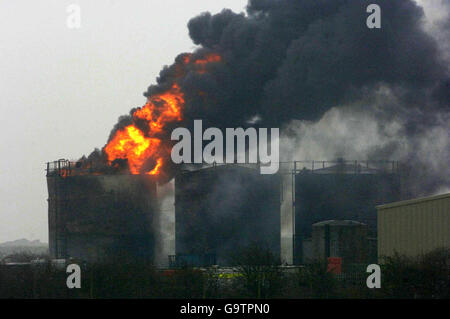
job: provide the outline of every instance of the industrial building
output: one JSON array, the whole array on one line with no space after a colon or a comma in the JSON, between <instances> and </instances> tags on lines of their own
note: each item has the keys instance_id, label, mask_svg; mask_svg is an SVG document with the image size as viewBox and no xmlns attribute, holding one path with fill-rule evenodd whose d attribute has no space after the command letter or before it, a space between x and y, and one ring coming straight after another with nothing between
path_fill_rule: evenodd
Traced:
<instances>
[{"instance_id":1,"label":"industrial building","mask_svg":"<svg viewBox=\"0 0 450 319\"><path fill-rule=\"evenodd\" d=\"M396 253L412 257L423 255L435 249L444 248L450 248L450 193L440 195L403 201L377 206L378 216L378 256L381 261L386 256L391 256Z\"/></svg>"},{"instance_id":2,"label":"industrial building","mask_svg":"<svg viewBox=\"0 0 450 319\"><path fill-rule=\"evenodd\" d=\"M74 163L64 160L47 163L48 209L49 235L49 247L51 258L57 259L74 258L90 262L105 262L114 260L145 261L152 261L154 253L155 241L154 229L156 200L156 185L151 176L145 175L113 174L100 174L89 168L85 168L79 163Z\"/></svg>"},{"instance_id":3,"label":"industrial building","mask_svg":"<svg viewBox=\"0 0 450 319\"><path fill-rule=\"evenodd\" d=\"M227 266L233 264L233 254L252 243L268 248L276 257L280 257L280 180L278 175L261 175L258 169L234 165L221 165L211 167L182 172L175 177L175 256L176 262L197 265L217 264L221 266Z\"/></svg>"},{"instance_id":4,"label":"industrial building","mask_svg":"<svg viewBox=\"0 0 450 319\"><path fill-rule=\"evenodd\" d=\"M185 265L202 266L214 265L229 266L233 264L233 255L254 242L269 249L275 257L280 257L282 228L284 233L283 239L294 239L289 243L283 242L284 256L292 255L292 259L283 258L290 263L301 264L309 260L330 257L342 257L346 262L355 263L366 261L376 255L377 205L399 200L401 196L401 184L397 162L320 161L283 163L277 175L261 175L258 166L240 165L182 165L175 176L174 195L162 195L167 206L164 213L175 225L161 231L160 211L156 181L150 175L132 175L117 168L94 169L90 164L61 160L47 164L47 175L49 214L49 247L52 258L78 258L92 263L116 259L156 261L154 259L166 260L169 253L169 264L173 266ZM166 232L165 241L174 240L176 248L164 249L173 246L169 243L157 242L162 232Z\"/></svg>"},{"instance_id":5,"label":"industrial building","mask_svg":"<svg viewBox=\"0 0 450 319\"><path fill-rule=\"evenodd\" d=\"M376 206L383 203L400 200L401 194L401 181L397 162L380 161L364 162L338 160L334 162L311 162L309 167L300 168L304 162L296 162L293 172L293 218L294 234L293 243L294 249L293 258L295 264L305 262L309 241L311 241L313 224L328 220L351 220L366 224L368 231L368 236L375 237L377 224L376 217Z\"/></svg>"}]
</instances>

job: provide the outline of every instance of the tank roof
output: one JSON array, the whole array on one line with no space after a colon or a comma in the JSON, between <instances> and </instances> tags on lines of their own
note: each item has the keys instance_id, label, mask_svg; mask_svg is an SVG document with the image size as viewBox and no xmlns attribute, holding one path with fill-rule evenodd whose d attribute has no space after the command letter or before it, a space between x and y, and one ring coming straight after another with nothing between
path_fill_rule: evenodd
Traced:
<instances>
[{"instance_id":1,"label":"tank roof","mask_svg":"<svg viewBox=\"0 0 450 319\"><path fill-rule=\"evenodd\" d=\"M357 221L351 220L325 220L327 221L323 221L315 223L311 226L315 227L319 227L327 225L334 226L354 226L367 225L365 224Z\"/></svg>"},{"instance_id":2,"label":"tank roof","mask_svg":"<svg viewBox=\"0 0 450 319\"><path fill-rule=\"evenodd\" d=\"M353 160L355 161L347 160L338 160L336 161L295 161L294 170L296 174L306 174L310 173L319 174L369 174L392 173L398 173L400 168L400 163L395 161L381 160L367 160L363 161Z\"/></svg>"},{"instance_id":3,"label":"tank roof","mask_svg":"<svg viewBox=\"0 0 450 319\"><path fill-rule=\"evenodd\" d=\"M353 164L341 163L343 164L339 164L324 168L314 169L314 173L318 174L321 173L325 174L332 173L356 173L354 172L365 174L372 174L379 173L379 169L372 168L361 166L363 165L357 164L358 165Z\"/></svg>"},{"instance_id":4,"label":"tank roof","mask_svg":"<svg viewBox=\"0 0 450 319\"><path fill-rule=\"evenodd\" d=\"M208 172L216 172L234 170L238 171L238 170L242 171L251 172L258 172L256 166L254 165L236 164L228 164L210 165L192 164L188 165L184 164L181 173L183 174L187 173Z\"/></svg>"}]
</instances>

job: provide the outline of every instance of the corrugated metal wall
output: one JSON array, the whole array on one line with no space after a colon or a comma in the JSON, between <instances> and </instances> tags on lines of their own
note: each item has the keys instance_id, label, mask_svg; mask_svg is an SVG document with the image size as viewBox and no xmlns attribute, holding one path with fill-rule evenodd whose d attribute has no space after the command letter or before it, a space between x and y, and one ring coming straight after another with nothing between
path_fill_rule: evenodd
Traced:
<instances>
[{"instance_id":1,"label":"corrugated metal wall","mask_svg":"<svg viewBox=\"0 0 450 319\"><path fill-rule=\"evenodd\" d=\"M450 193L431 197L417 199L378 206L378 255L379 259L385 256L390 256L397 252L409 256L417 256L428 252L437 248L450 247Z\"/></svg>"}]
</instances>

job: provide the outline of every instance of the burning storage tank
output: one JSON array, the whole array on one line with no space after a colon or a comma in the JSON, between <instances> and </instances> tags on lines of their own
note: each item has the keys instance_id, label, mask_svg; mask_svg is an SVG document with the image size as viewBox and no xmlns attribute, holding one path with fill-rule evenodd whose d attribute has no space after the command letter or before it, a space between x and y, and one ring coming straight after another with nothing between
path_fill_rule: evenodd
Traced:
<instances>
[{"instance_id":1,"label":"burning storage tank","mask_svg":"<svg viewBox=\"0 0 450 319\"><path fill-rule=\"evenodd\" d=\"M49 250L52 258L76 258L91 262L103 262L115 260L146 261L152 261L154 253L155 239L154 235L156 186L152 176L146 175L116 174L100 173L86 167L82 167L82 162L74 163L63 160L47 164L48 205L49 229Z\"/></svg>"},{"instance_id":2,"label":"burning storage tank","mask_svg":"<svg viewBox=\"0 0 450 319\"><path fill-rule=\"evenodd\" d=\"M311 237L312 225L320 221L329 220L354 220L367 225L369 236L376 237L376 206L383 203L399 200L401 196L401 186L398 162L363 162L339 160L335 162L312 162L310 168L294 169L295 180L294 184L295 188L294 217L294 263L301 263L303 259L303 242Z\"/></svg>"},{"instance_id":3,"label":"burning storage tank","mask_svg":"<svg viewBox=\"0 0 450 319\"><path fill-rule=\"evenodd\" d=\"M280 183L279 176L273 175L261 175L258 169L251 168L235 165L222 165L190 171L185 171L177 175L175 181L175 247L177 263L203 264L203 265L216 263L222 266L232 265L232 255L250 244L255 243L269 249L276 257L280 257Z\"/></svg>"}]
</instances>

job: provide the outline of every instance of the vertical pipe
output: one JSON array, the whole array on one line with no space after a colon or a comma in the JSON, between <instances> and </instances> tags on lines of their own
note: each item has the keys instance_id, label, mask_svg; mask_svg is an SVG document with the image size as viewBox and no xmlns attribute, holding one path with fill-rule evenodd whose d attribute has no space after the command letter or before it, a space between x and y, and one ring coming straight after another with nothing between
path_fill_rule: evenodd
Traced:
<instances>
[{"instance_id":1,"label":"vertical pipe","mask_svg":"<svg viewBox=\"0 0 450 319\"><path fill-rule=\"evenodd\" d=\"M54 253L54 258L58 259L59 257L59 245L58 240L59 234L58 223L59 201L58 182L59 170L57 174L53 177L54 183L54 219L53 225L54 229L53 234L54 234L53 238L54 242L54 249L55 255Z\"/></svg>"},{"instance_id":2,"label":"vertical pipe","mask_svg":"<svg viewBox=\"0 0 450 319\"><path fill-rule=\"evenodd\" d=\"M297 169L297 161L294 161L294 170L291 174L291 192L292 212L291 210L292 218L292 263L295 264L297 263L296 256L296 239L295 241L296 236L295 217L295 176Z\"/></svg>"},{"instance_id":3,"label":"vertical pipe","mask_svg":"<svg viewBox=\"0 0 450 319\"><path fill-rule=\"evenodd\" d=\"M331 248L330 241L330 225L326 224L325 227L325 256L326 258L330 257L330 252Z\"/></svg>"}]
</instances>

